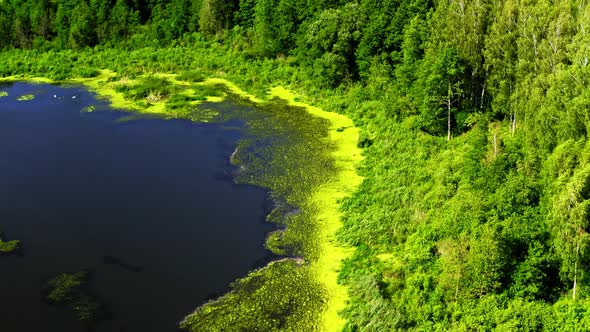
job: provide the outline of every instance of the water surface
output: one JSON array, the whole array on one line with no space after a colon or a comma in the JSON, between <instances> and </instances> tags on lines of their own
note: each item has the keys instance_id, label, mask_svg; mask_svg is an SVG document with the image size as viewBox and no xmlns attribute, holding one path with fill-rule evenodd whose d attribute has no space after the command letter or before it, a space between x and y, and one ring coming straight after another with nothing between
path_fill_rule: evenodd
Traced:
<instances>
[{"instance_id":1,"label":"water surface","mask_svg":"<svg viewBox=\"0 0 590 332\"><path fill-rule=\"evenodd\" d=\"M81 88L17 83L0 87L9 96L0 98L0 228L8 239L20 239L23 244L23 256L0 257L0 325L4 331L18 332L59 331L88 331L87 326L77 321L74 314L66 308L50 306L41 301L41 288L48 279L59 273L89 269L94 273L89 287L109 308L112 318L93 326L94 331L126 331L159 332L176 331L176 325L183 317L212 296L226 290L230 282L242 276L267 257L263 245L265 235L272 227L263 221L268 208L267 193L261 188L235 184L227 175L228 159L241 135L240 130L230 130L221 125L199 124L179 120L141 119L126 121L128 113L106 110L106 104ZM18 96L34 94L34 100L17 101ZM92 113L82 111L88 105L98 106Z\"/></svg>"}]
</instances>

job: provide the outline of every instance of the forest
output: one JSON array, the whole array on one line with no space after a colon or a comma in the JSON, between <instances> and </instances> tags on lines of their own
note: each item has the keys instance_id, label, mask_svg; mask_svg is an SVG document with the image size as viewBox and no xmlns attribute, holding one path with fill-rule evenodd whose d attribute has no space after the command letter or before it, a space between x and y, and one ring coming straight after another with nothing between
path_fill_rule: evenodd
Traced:
<instances>
[{"instance_id":1,"label":"forest","mask_svg":"<svg viewBox=\"0 0 590 332\"><path fill-rule=\"evenodd\" d=\"M200 71L211 76L222 76L260 96L269 88L280 84L298 93L304 101L330 111L348 115L361 130L358 146L363 149L364 159L357 172L365 179L355 193L342 201L343 226L338 235L341 242L354 248L354 253L343 264L338 281L349 288L349 302L341 314L346 321L345 331L590 331L590 119L590 5L584 0L551 1L547 0L185 0L0 0L0 77L27 73L57 79L88 75L105 67L121 73ZM268 330L297 330L296 325L269 325Z\"/></svg>"}]
</instances>

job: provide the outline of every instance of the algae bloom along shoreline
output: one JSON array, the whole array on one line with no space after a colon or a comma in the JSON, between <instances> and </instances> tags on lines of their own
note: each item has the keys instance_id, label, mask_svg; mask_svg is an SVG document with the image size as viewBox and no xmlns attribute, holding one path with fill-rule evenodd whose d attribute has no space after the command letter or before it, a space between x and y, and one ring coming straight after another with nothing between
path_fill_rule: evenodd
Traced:
<instances>
[{"instance_id":1,"label":"algae bloom along shoreline","mask_svg":"<svg viewBox=\"0 0 590 332\"><path fill-rule=\"evenodd\" d=\"M230 274L233 282L228 290L229 282L208 294L209 301L192 312L184 311L181 327L190 331L251 330L294 330L327 331L343 328L343 321L337 312L345 306L346 291L336 280L341 261L349 252L336 244L335 234L339 226L339 201L354 190L360 181L354 170L361 157L356 145L358 133L348 118L295 102L293 95L281 88L272 89L264 101L248 95L229 82L218 79L205 79L194 73L182 76L157 74L128 78L109 71L103 71L96 77L62 82L69 86L84 85L105 101L81 101L80 94L68 95L68 102L79 103L78 117L92 117L108 108L135 111L118 114L114 122L119 126L142 127L136 123L164 121L170 129L149 133L154 139L134 144L162 144L164 151L171 146L157 141L165 135L174 135L175 127L209 126L235 133L232 139L238 147L225 142L223 158L226 164L221 166L222 176L232 187L265 192L274 204L264 209L267 222L253 228L265 230L258 233L258 252L264 254L244 272ZM148 273L149 269L123 258L108 256L110 262L129 273ZM88 282L91 294L82 297L110 302L109 297L99 293L102 265ZM16 103L37 102L45 94L29 94L34 97L21 98L4 87L2 91ZM54 272L54 281L59 276L76 276L75 270L92 268L92 264L81 265ZM233 225L224 235L250 242L248 231L232 235ZM158 163L182 162L183 158L173 157L169 151ZM112 308L112 317L103 317L103 322L96 325L99 329L117 316L116 308ZM240 249L232 248L232 241L227 241L225 251L240 254ZM167 232L168 224L175 225L173 220L160 225L160 232ZM103 234L102 240L108 241L116 229ZM53 83L43 79L25 79L30 82ZM173 239L161 239L172 247L177 245ZM234 264L220 257L217 264ZM176 266L169 264L170 273L174 273ZM267 264L270 254L277 258ZM200 273L205 276L210 272L203 268ZM25 80L12 77L3 81ZM202 300L194 299L193 308ZM264 248L260 236L266 236ZM172 254L165 249L159 255ZM207 193L208 186L198 189ZM24 241L26 247L33 241ZM94 151L104 156L104 151Z\"/></svg>"}]
</instances>

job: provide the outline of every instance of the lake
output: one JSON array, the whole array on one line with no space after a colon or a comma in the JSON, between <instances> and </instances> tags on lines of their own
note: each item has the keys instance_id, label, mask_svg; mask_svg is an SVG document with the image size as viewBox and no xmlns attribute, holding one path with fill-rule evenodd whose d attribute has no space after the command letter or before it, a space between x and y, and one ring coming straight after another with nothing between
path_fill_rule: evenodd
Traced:
<instances>
[{"instance_id":1,"label":"lake","mask_svg":"<svg viewBox=\"0 0 590 332\"><path fill-rule=\"evenodd\" d=\"M74 312L65 307L49 305L41 300L44 283L57 274L87 269L92 272L88 289L108 308L109 316L92 327L92 331L121 331L164 332L177 330L177 323L199 305L227 290L230 283L266 261L269 257L263 246L265 235L274 228L263 220L272 206L265 189L233 183L229 158L243 134L242 123L208 124L153 118L130 118L130 113L110 110L107 104L82 88L20 83L0 86L8 95L0 99L0 229L8 240L22 240L22 255L0 257L0 324L2 330L14 332L63 331L88 331L88 325L77 320ZM87 112L89 106L95 106L94 112Z\"/></svg>"}]
</instances>

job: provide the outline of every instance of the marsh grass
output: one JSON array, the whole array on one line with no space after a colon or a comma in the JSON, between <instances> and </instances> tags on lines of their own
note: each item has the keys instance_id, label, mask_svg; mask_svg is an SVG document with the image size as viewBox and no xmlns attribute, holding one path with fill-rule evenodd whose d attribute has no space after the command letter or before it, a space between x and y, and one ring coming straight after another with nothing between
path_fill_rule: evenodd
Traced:
<instances>
[{"instance_id":1,"label":"marsh grass","mask_svg":"<svg viewBox=\"0 0 590 332\"><path fill-rule=\"evenodd\" d=\"M202 72L190 70L189 71L185 71L181 73L177 76L177 79L181 81L185 81L191 83L195 83L205 81L206 77Z\"/></svg>"}]
</instances>

